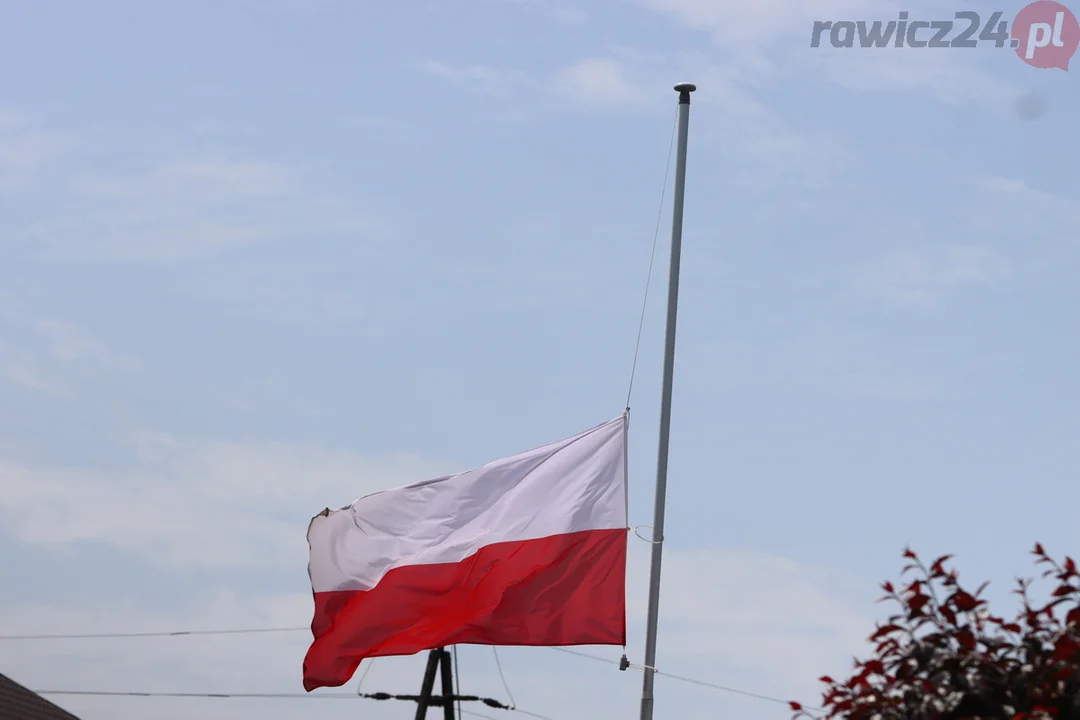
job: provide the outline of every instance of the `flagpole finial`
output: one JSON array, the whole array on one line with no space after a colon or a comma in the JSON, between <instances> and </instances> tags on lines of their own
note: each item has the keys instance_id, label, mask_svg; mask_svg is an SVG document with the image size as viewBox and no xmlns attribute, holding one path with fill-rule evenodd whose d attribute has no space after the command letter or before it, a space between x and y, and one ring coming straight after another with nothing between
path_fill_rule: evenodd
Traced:
<instances>
[{"instance_id":1,"label":"flagpole finial","mask_svg":"<svg viewBox=\"0 0 1080 720\"><path fill-rule=\"evenodd\" d=\"M679 98L679 105L690 105L690 93L694 92L697 88L693 83L683 82L674 86L675 90L680 93Z\"/></svg>"}]
</instances>

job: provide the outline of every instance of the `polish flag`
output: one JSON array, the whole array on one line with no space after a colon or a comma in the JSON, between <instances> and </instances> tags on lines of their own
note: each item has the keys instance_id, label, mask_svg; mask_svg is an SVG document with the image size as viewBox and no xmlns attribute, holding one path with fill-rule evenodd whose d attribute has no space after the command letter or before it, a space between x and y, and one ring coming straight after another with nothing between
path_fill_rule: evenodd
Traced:
<instances>
[{"instance_id":1,"label":"polish flag","mask_svg":"<svg viewBox=\"0 0 1080 720\"><path fill-rule=\"evenodd\" d=\"M346 507L318 514L309 525L310 574L314 595L313 641L303 664L305 690L345 685L364 658L414 654L427 649L457 644L521 646L625 645L625 582L627 535L626 420L624 416L567 439L490 463L481 468L363 497Z\"/></svg>"}]
</instances>

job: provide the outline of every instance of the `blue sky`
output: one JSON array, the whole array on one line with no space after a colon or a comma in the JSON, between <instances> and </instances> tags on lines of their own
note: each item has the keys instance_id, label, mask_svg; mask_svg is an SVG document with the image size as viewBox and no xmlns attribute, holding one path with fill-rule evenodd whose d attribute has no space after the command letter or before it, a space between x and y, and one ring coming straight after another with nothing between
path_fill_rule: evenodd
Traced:
<instances>
[{"instance_id":1,"label":"blue sky","mask_svg":"<svg viewBox=\"0 0 1080 720\"><path fill-rule=\"evenodd\" d=\"M810 49L813 20L944 18L971 7L856 0L737 3L726 0L367 2L236 0L231 3L12 5L4 10L0 62L0 634L306 625L311 617L304 531L311 514L372 490L468 467L571 434L620 414L625 396L680 80L697 82L692 115L659 667L769 696L815 700L817 675L842 672L881 609L871 603L908 542L926 555L956 553L964 578L993 580L1001 597L1036 539L1058 554L1076 550L1073 429L1078 419L1077 269L1080 214L1074 72L1030 68L1008 50ZM305 633L279 635L64 642L0 642L0 670L37 689L298 692ZM641 677L544 649L505 649L501 658L520 707L562 720L635 710ZM670 202L666 203L635 388L631 432L632 521L651 522ZM293 718L312 711L307 702L63 697L60 702L85 718ZM787 718L784 706L659 679L657 711L685 717ZM414 692L423 658L378 661L365 682L373 689ZM636 541L630 579L632 659L640 662L647 545ZM461 649L466 689L503 696L489 648ZM326 700L326 717L398 717L403 709ZM996 6L1011 18L1023 3Z\"/></svg>"}]
</instances>

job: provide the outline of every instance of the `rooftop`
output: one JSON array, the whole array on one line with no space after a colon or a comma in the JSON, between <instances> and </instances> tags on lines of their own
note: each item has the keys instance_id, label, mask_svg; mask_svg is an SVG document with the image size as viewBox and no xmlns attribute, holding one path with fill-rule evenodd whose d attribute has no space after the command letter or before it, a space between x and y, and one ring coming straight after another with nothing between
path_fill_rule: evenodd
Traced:
<instances>
[{"instance_id":1,"label":"rooftop","mask_svg":"<svg viewBox=\"0 0 1080 720\"><path fill-rule=\"evenodd\" d=\"M0 720L79 720L76 716L64 710L0 673Z\"/></svg>"}]
</instances>

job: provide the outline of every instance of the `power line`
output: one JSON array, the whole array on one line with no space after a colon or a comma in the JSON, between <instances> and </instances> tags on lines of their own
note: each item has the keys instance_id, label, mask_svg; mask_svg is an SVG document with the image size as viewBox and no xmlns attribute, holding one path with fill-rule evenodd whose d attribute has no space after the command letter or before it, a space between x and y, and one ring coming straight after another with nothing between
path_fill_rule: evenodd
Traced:
<instances>
[{"instance_id":1,"label":"power line","mask_svg":"<svg viewBox=\"0 0 1080 720\"><path fill-rule=\"evenodd\" d=\"M34 690L35 693L44 696L48 695L120 697L211 699L293 699L297 700L314 699L341 700L349 699L355 700L360 698L354 694L330 693L217 693L171 692L103 691L78 690ZM677 680L754 698L788 705L788 702L780 699L668 673L656 673ZM507 710L542 720L552 720L551 718L516 707L511 707ZM463 708L460 713L484 718L489 717Z\"/></svg>"},{"instance_id":2,"label":"power line","mask_svg":"<svg viewBox=\"0 0 1080 720\"><path fill-rule=\"evenodd\" d=\"M78 690L33 690L37 695L70 696L128 697L201 699L267 699L280 700L284 699L305 700L317 699L356 700L360 699L357 695L336 693L218 693L170 692L102 691ZM540 720L554 720L548 716L517 708L507 708L510 711ZM489 716L469 710L461 709L460 713L490 720L497 720Z\"/></svg>"},{"instance_id":3,"label":"power line","mask_svg":"<svg viewBox=\"0 0 1080 720\"><path fill-rule=\"evenodd\" d=\"M463 709L459 711L462 715L468 715L480 718L484 720L498 720L491 716L476 712Z\"/></svg>"},{"instance_id":4,"label":"power line","mask_svg":"<svg viewBox=\"0 0 1080 720\"><path fill-rule=\"evenodd\" d=\"M514 712L535 718L538 720L553 720L552 718L518 708L511 708L511 711Z\"/></svg>"},{"instance_id":5,"label":"power line","mask_svg":"<svg viewBox=\"0 0 1080 720\"><path fill-rule=\"evenodd\" d=\"M43 634L13 635L0 635L0 641L24 641L110 639L253 634L310 631L309 627L294 627L169 631L145 632ZM658 670L656 674L673 680L711 689L784 705L789 705L788 701L774 697L689 677L677 675ZM618 666L619 661L563 647L552 646L547 649L595 661ZM513 705L513 698L506 683L496 650L496 662L506 690ZM356 697L356 695L331 695L319 694L310 697ZM274 697L309 697L304 694L279 694ZM196 693L195 697L205 697Z\"/></svg>"},{"instance_id":6,"label":"power line","mask_svg":"<svg viewBox=\"0 0 1080 720\"><path fill-rule=\"evenodd\" d=\"M330 693L207 693L181 692L139 692L72 690L33 690L36 694L43 695L97 696L118 697L184 698L243 699L317 699L358 700L358 696L354 694Z\"/></svg>"},{"instance_id":7,"label":"power line","mask_svg":"<svg viewBox=\"0 0 1080 720\"><path fill-rule=\"evenodd\" d=\"M259 634L285 632L310 631L310 627L280 627L278 628L263 628L212 630L196 630L161 632L133 632L78 634L48 634L26 635L0 635L0 641L18 641L82 639L108 639L154 637L222 635Z\"/></svg>"},{"instance_id":8,"label":"power line","mask_svg":"<svg viewBox=\"0 0 1080 720\"><path fill-rule=\"evenodd\" d=\"M516 708L516 703L512 693L506 680L496 646L492 646L496 664L501 681L509 699L511 708Z\"/></svg>"},{"instance_id":9,"label":"power line","mask_svg":"<svg viewBox=\"0 0 1080 720\"><path fill-rule=\"evenodd\" d=\"M772 702L789 706L789 701L777 698L697 679L657 670L656 675L670 678L670 679L713 689L720 691ZM561 647L550 647L549 649L608 664L619 665L619 661ZM816 710L817 708L804 705L807 709Z\"/></svg>"}]
</instances>

